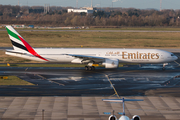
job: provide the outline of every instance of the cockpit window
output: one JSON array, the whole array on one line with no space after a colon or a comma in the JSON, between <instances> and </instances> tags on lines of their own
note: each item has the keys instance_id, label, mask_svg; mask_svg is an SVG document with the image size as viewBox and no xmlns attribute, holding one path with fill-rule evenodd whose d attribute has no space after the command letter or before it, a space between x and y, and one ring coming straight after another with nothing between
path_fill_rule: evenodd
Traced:
<instances>
[{"instance_id":1,"label":"cockpit window","mask_svg":"<svg viewBox=\"0 0 180 120\"><path fill-rule=\"evenodd\" d=\"M171 54L171 56L176 56L173 54Z\"/></svg>"}]
</instances>

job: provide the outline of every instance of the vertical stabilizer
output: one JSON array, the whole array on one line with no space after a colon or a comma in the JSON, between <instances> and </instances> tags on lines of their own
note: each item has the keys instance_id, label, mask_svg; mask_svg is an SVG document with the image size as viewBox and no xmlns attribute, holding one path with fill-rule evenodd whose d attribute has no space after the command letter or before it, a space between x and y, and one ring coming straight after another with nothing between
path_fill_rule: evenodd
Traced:
<instances>
[{"instance_id":1,"label":"vertical stabilizer","mask_svg":"<svg viewBox=\"0 0 180 120\"><path fill-rule=\"evenodd\" d=\"M6 26L7 31L12 44L15 51L20 51L24 53L29 52L25 45L26 44L24 44L25 43L29 45L30 46L18 32L11 26ZM23 44L23 42L24 40L24 42Z\"/></svg>"},{"instance_id":2,"label":"vertical stabilizer","mask_svg":"<svg viewBox=\"0 0 180 120\"><path fill-rule=\"evenodd\" d=\"M7 31L10 39L12 43L13 47L16 52L27 53L29 53L36 57L37 57L43 60L48 61L48 60L42 57L31 47L19 33L11 26L6 26Z\"/></svg>"}]
</instances>

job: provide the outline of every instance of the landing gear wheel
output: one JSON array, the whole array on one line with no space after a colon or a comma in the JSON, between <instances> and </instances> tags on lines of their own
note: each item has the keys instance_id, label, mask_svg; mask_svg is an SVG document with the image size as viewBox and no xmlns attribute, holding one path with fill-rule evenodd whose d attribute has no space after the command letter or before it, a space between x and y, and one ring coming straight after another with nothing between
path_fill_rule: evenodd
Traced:
<instances>
[{"instance_id":1,"label":"landing gear wheel","mask_svg":"<svg viewBox=\"0 0 180 120\"><path fill-rule=\"evenodd\" d=\"M88 71L89 69L89 67L87 66L85 66L85 70Z\"/></svg>"},{"instance_id":2,"label":"landing gear wheel","mask_svg":"<svg viewBox=\"0 0 180 120\"><path fill-rule=\"evenodd\" d=\"M90 66L88 67L89 71L92 71L92 67Z\"/></svg>"},{"instance_id":3,"label":"landing gear wheel","mask_svg":"<svg viewBox=\"0 0 180 120\"><path fill-rule=\"evenodd\" d=\"M95 67L93 65L92 68L93 72L95 69Z\"/></svg>"},{"instance_id":4,"label":"landing gear wheel","mask_svg":"<svg viewBox=\"0 0 180 120\"><path fill-rule=\"evenodd\" d=\"M87 71L91 71L95 70L95 67L93 66L85 66L85 70Z\"/></svg>"}]
</instances>

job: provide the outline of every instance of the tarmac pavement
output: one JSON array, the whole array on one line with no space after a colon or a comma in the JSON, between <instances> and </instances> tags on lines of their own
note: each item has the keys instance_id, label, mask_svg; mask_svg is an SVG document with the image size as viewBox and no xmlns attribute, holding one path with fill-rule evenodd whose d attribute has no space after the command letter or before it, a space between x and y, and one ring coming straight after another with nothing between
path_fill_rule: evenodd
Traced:
<instances>
[{"instance_id":1,"label":"tarmac pavement","mask_svg":"<svg viewBox=\"0 0 180 120\"><path fill-rule=\"evenodd\" d=\"M41 120L44 116L44 120L83 120L81 119L88 120L107 120L110 115L104 114L109 112L112 114L113 109L115 114L119 118L122 111L122 103L113 103L103 102L102 99L113 98L117 97L0 97L0 116L1 120ZM180 116L180 97L154 97L148 96L146 97L126 97L124 98L132 99L136 98L137 99L144 99L144 101L134 102L125 102L125 110L126 114L130 119L134 115L139 115L142 120L153 120L151 119L160 120L179 120Z\"/></svg>"}]
</instances>

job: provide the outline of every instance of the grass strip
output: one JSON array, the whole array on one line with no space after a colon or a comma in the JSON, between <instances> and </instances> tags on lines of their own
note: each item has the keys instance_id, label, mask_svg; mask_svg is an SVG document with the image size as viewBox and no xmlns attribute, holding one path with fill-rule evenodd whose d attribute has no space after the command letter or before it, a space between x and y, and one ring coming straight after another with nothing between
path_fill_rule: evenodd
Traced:
<instances>
[{"instance_id":1,"label":"grass strip","mask_svg":"<svg viewBox=\"0 0 180 120\"><path fill-rule=\"evenodd\" d=\"M16 76L0 76L0 85L35 85L33 84L28 82L21 79Z\"/></svg>"},{"instance_id":2,"label":"grass strip","mask_svg":"<svg viewBox=\"0 0 180 120\"><path fill-rule=\"evenodd\" d=\"M26 39L29 44L33 47L62 48L79 48L83 45L83 48L180 48L179 43L180 45L180 34L176 32L167 32L169 33L163 32L160 33L156 32L109 32L111 33L103 32L63 32L43 31L31 31L33 32L27 31L19 31L20 34ZM10 41L6 31L2 31L0 34L1 38L0 39L0 47L12 47L12 45Z\"/></svg>"}]
</instances>

